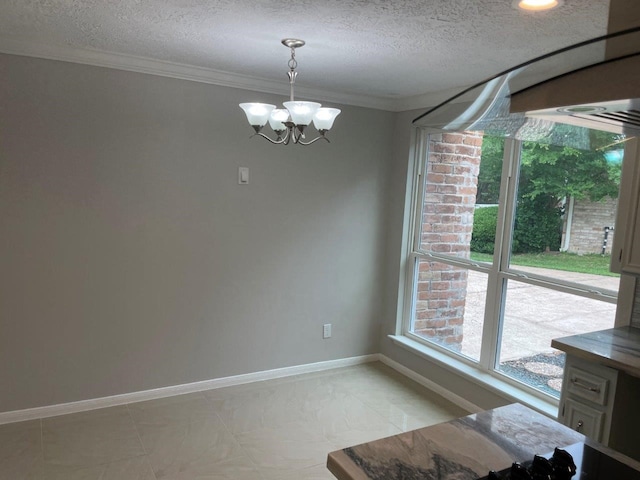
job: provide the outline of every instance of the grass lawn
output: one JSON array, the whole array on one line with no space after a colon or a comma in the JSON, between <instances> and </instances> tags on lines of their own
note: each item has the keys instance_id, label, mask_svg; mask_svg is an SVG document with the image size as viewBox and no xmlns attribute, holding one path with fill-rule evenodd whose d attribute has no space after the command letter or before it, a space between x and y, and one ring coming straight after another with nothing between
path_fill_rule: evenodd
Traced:
<instances>
[{"instance_id":1,"label":"grass lawn","mask_svg":"<svg viewBox=\"0 0 640 480\"><path fill-rule=\"evenodd\" d=\"M606 276L619 276L609 271L610 255L602 255L596 254L580 255L563 252L553 252L551 253L527 254L518 254L512 255L511 264L515 265L545 268L559 270L592 274ZM492 255L472 252L470 259L485 262L492 262Z\"/></svg>"}]
</instances>

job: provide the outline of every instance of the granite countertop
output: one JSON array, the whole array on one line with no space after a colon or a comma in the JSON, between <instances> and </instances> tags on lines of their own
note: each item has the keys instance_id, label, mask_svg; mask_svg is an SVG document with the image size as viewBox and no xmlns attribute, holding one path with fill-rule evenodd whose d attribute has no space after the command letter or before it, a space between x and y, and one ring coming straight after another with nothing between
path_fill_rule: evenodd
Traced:
<instances>
[{"instance_id":1,"label":"granite countertop","mask_svg":"<svg viewBox=\"0 0 640 480\"><path fill-rule=\"evenodd\" d=\"M619 327L610 329L569 336L552 340L551 346L572 355L620 370L636 377L640 377L640 328L632 327Z\"/></svg>"},{"instance_id":2,"label":"granite countertop","mask_svg":"<svg viewBox=\"0 0 640 480\"><path fill-rule=\"evenodd\" d=\"M330 453L327 464L328 469L340 480L475 480L488 474L489 470L499 470L510 467L513 461L529 461L536 454L548 454L557 446L565 446L585 441L584 436L520 404L514 404L472 415L449 422L423 428Z\"/></svg>"}]
</instances>

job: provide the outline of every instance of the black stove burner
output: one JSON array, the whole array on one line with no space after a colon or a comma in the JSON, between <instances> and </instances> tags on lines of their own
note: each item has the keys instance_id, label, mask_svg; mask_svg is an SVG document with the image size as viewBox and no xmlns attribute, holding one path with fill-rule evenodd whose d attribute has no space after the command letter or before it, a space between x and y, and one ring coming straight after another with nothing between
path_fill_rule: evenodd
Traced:
<instances>
[{"instance_id":1,"label":"black stove burner","mask_svg":"<svg viewBox=\"0 0 640 480\"><path fill-rule=\"evenodd\" d=\"M603 452L581 442L566 446L562 449L556 448L552 454L550 453L544 456L535 456L533 461L528 462L516 463L510 468L497 472L492 472L487 476L483 477L478 480L574 480L640 480L640 471Z\"/></svg>"},{"instance_id":2,"label":"black stove burner","mask_svg":"<svg viewBox=\"0 0 640 480\"><path fill-rule=\"evenodd\" d=\"M565 450L556 448L550 459L535 454L533 461L524 463L513 463L511 467L499 472L491 471L487 477L482 480L570 480L576 473L576 468L572 455Z\"/></svg>"}]
</instances>

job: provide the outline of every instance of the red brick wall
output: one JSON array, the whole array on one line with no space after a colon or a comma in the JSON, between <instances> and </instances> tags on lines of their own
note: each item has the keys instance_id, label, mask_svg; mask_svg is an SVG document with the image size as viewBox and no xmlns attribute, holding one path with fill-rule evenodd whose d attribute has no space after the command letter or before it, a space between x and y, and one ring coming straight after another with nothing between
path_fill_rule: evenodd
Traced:
<instances>
[{"instance_id":1,"label":"red brick wall","mask_svg":"<svg viewBox=\"0 0 640 480\"><path fill-rule=\"evenodd\" d=\"M425 251L449 254L465 258L469 257L474 210L481 151L482 135L475 132L447 133L430 136L423 208L423 225L421 233L421 246ZM439 263L422 260L419 265L414 332L443 344L452 349L459 350L462 340L467 278L467 271Z\"/></svg>"}]
</instances>

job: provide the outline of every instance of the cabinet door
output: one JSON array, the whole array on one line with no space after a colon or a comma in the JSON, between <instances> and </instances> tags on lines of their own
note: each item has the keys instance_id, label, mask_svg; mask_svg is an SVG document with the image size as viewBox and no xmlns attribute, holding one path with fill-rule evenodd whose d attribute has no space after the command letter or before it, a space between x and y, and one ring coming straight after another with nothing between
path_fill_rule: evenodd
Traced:
<instances>
[{"instance_id":1,"label":"cabinet door","mask_svg":"<svg viewBox=\"0 0 640 480\"><path fill-rule=\"evenodd\" d=\"M622 175L618 203L618 213L616 221L611 263L611 270L620 273L620 271L631 274L640 275L640 249L635 243L640 240L640 168L638 156L640 152L637 143L637 139L628 140L625 150Z\"/></svg>"},{"instance_id":2,"label":"cabinet door","mask_svg":"<svg viewBox=\"0 0 640 480\"><path fill-rule=\"evenodd\" d=\"M566 399L564 405L563 423L573 429L596 441L601 441L603 425L605 414L602 412L571 399Z\"/></svg>"}]
</instances>

